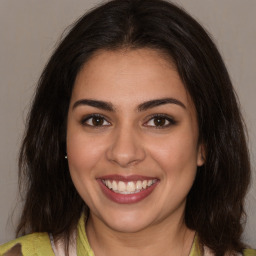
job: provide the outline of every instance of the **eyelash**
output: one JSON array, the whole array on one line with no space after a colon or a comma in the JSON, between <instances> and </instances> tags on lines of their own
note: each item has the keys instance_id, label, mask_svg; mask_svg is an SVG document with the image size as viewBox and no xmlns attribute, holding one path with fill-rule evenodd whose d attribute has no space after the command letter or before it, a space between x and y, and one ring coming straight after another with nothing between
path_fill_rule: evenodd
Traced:
<instances>
[{"instance_id":1,"label":"eyelash","mask_svg":"<svg viewBox=\"0 0 256 256\"><path fill-rule=\"evenodd\" d=\"M107 120L105 116L98 114L91 114L87 116L82 119L81 122L82 125L94 128L101 128L105 126L111 126L110 122L108 121ZM95 119L97 118L103 121L103 124L97 125L89 124L87 123L91 118L91 122L93 122L93 119ZM104 125L104 121L105 122L109 123L106 125Z\"/></svg>"},{"instance_id":2,"label":"eyelash","mask_svg":"<svg viewBox=\"0 0 256 256\"><path fill-rule=\"evenodd\" d=\"M154 127L156 129L162 129L167 128L171 126L176 124L177 123L173 118L168 115L164 114L153 114L153 115L149 117L148 121L145 123L149 123L150 121L154 122L154 119L163 119L165 123L166 123L167 120L168 124L164 124L163 126L151 125L145 125L144 123L144 126L149 127Z\"/></svg>"},{"instance_id":3,"label":"eyelash","mask_svg":"<svg viewBox=\"0 0 256 256\"><path fill-rule=\"evenodd\" d=\"M148 121L142 124L147 127L151 127L157 129L162 129L167 128L177 123L173 118L165 114L155 114L148 117ZM111 126L111 124L106 118L106 117L100 114L90 114L82 119L81 122L82 125L87 126L93 128L100 128L108 126ZM154 119L158 119L163 119L165 123L168 122L168 124L164 124L163 126L151 125L146 124L150 122L150 121L154 122ZM103 121L103 124L95 125L93 125L93 119L95 119L97 118L102 121ZM91 124L86 123L91 119ZM106 124L104 125L105 122L107 122L107 126Z\"/></svg>"}]
</instances>

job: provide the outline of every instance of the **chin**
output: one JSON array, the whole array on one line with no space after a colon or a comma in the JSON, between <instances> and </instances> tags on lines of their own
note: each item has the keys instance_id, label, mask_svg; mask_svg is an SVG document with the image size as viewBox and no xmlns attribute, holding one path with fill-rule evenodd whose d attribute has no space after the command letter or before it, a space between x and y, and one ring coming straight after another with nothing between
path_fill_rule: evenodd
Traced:
<instances>
[{"instance_id":1,"label":"chin","mask_svg":"<svg viewBox=\"0 0 256 256\"><path fill-rule=\"evenodd\" d=\"M146 228L146 227L150 225L145 224L147 223L130 222L119 220L118 223L113 223L113 222L108 225L110 229L117 231L115 232L128 233L134 233L139 232Z\"/></svg>"},{"instance_id":2,"label":"chin","mask_svg":"<svg viewBox=\"0 0 256 256\"><path fill-rule=\"evenodd\" d=\"M110 228L118 232L127 233L135 233L140 231L152 225L152 221L151 218L145 218L145 211L144 214L128 213L122 214L124 213L116 214L110 214L105 218L101 218L104 223Z\"/></svg>"}]
</instances>

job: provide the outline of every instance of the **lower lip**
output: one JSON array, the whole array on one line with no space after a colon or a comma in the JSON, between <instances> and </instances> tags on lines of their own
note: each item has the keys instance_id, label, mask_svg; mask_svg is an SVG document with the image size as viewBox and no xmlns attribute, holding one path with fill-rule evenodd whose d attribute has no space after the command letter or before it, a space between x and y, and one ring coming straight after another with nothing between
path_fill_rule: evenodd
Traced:
<instances>
[{"instance_id":1,"label":"lower lip","mask_svg":"<svg viewBox=\"0 0 256 256\"><path fill-rule=\"evenodd\" d=\"M136 203L142 200L151 194L152 192L156 187L159 182L160 181L158 181L149 187L137 193L131 194L121 194L113 192L114 191L106 187L102 181L103 180L97 180L104 194L111 200L117 203L122 204L129 204Z\"/></svg>"}]
</instances>

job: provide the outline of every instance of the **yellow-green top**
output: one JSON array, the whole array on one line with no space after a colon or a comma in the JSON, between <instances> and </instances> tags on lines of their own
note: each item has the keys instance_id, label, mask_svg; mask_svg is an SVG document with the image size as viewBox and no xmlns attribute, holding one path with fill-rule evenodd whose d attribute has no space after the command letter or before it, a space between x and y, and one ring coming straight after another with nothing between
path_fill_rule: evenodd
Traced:
<instances>
[{"instance_id":1,"label":"yellow-green top","mask_svg":"<svg viewBox=\"0 0 256 256\"><path fill-rule=\"evenodd\" d=\"M53 251L48 233L34 233L16 239L0 246L0 255L5 255L3 254L16 244L19 243L22 245L22 250L23 256L55 256ZM85 218L83 214L79 221L77 231L77 242L76 240L77 248L77 256L95 256L90 246L86 235L85 228ZM195 239L189 256L199 256L201 255L197 239L196 237ZM243 255L246 256L256 256L256 250L250 249L245 249Z\"/></svg>"}]
</instances>

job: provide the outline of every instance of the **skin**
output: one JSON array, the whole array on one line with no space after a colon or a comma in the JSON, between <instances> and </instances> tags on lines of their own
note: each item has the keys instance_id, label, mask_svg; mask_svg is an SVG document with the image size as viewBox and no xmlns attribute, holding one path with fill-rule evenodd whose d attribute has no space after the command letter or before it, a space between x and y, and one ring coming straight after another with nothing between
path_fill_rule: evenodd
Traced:
<instances>
[{"instance_id":1,"label":"skin","mask_svg":"<svg viewBox=\"0 0 256 256\"><path fill-rule=\"evenodd\" d=\"M188 255L193 241L194 232L188 229L184 222L184 213L186 202L186 198L195 178L197 167L203 165L202 146L198 144L198 127L195 108L191 99L184 87L173 63L165 58L160 52L149 49L138 49L136 50L99 51L86 63L78 75L73 90L68 114L67 131L67 152L70 171L72 179L77 190L90 209L90 213L87 223L86 229L89 241L96 255L142 255ZM134 175L140 175L157 178L159 182L151 194L141 201L130 204L119 204L107 198L100 188L97 178L114 174L125 176ZM105 110L98 107L75 103L83 99L97 100L111 103L113 111ZM176 103L161 104L145 110L138 109L139 105L149 101L164 98L173 98ZM99 126L94 126L95 118L87 118L92 114L102 115ZM170 121L164 117L160 117L161 126L156 126L157 114L166 115Z\"/></svg>"}]
</instances>

